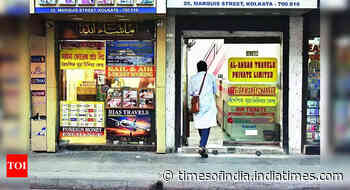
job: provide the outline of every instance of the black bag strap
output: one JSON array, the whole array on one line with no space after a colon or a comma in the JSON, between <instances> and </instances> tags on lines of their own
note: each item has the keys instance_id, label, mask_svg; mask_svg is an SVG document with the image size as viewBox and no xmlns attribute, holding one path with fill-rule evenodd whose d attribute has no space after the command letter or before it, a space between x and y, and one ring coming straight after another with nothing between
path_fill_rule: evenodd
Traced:
<instances>
[{"instance_id":1,"label":"black bag strap","mask_svg":"<svg viewBox=\"0 0 350 190\"><path fill-rule=\"evenodd\" d=\"M206 72L202 81L202 82L198 96L200 96L203 86L207 73L208 72Z\"/></svg>"}]
</instances>

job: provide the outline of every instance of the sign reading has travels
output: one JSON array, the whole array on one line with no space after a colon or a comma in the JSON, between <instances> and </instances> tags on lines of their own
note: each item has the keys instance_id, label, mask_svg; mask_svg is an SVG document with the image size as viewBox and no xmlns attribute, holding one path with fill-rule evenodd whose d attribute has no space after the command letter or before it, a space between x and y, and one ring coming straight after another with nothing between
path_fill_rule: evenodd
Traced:
<instances>
[{"instance_id":1,"label":"sign reading has travels","mask_svg":"<svg viewBox=\"0 0 350 190\"><path fill-rule=\"evenodd\" d=\"M167 8L263 8L284 9L284 8L291 9L289 8L312 9L317 8L318 6L317 0L167 0Z\"/></svg>"},{"instance_id":2,"label":"sign reading has travels","mask_svg":"<svg viewBox=\"0 0 350 190\"><path fill-rule=\"evenodd\" d=\"M95 14L112 13L116 14L139 13L143 14L152 13L150 14L156 13L155 0L35 0L35 8L34 13L63 13L61 14L69 13L78 13L89 14L87 13Z\"/></svg>"},{"instance_id":3,"label":"sign reading has travels","mask_svg":"<svg viewBox=\"0 0 350 190\"><path fill-rule=\"evenodd\" d=\"M228 77L229 81L234 82L276 82L277 80L277 71L278 63L276 58L230 58L228 61Z\"/></svg>"}]
</instances>

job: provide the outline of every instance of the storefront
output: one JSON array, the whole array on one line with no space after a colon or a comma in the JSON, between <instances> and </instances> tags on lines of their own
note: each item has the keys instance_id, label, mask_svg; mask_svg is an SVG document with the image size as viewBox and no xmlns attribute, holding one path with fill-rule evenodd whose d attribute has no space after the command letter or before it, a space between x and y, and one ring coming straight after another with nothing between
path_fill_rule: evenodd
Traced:
<instances>
[{"instance_id":1,"label":"storefront","mask_svg":"<svg viewBox=\"0 0 350 190\"><path fill-rule=\"evenodd\" d=\"M164 16L160 5L153 1L58 1L40 1L35 4L34 13L46 23L46 32L43 38L44 45L41 57L45 58L42 70L46 70L44 76L32 78L34 82L42 87L38 93L43 99L40 104L33 105L33 115L38 115L34 120L44 120L43 125L47 125L46 132L42 136L48 146L42 147L42 151L55 152L56 148L104 150L143 150L164 152L165 137L164 132L165 124L161 113L165 107L162 81L165 67L164 56L164 47L165 25L162 20ZM44 108L42 113L34 112L39 105ZM33 53L31 58L39 57ZM98 14L96 13L114 13L112 14ZM45 15L40 13L50 13ZM62 14L68 13L73 15Z\"/></svg>"},{"instance_id":2,"label":"storefront","mask_svg":"<svg viewBox=\"0 0 350 190\"><path fill-rule=\"evenodd\" d=\"M186 91L189 78L196 72L195 65L198 60L205 60L209 66L208 71L216 76L219 91L217 95L218 113L217 119L223 134L218 144L220 147L255 146L260 147L273 146L285 153L302 153L303 136L303 99L302 94L304 65L302 51L304 47L303 38L303 15L313 9L318 9L317 1L307 1L283 2L271 1L267 2L253 1L233 2L177 1L168 1L168 26L173 29L167 32L174 36L168 45L174 47L173 51L169 50L166 54L174 54L176 95L175 104L175 128L173 133L175 137L175 147L182 149L188 147L196 147L195 143L191 145L192 126L187 117L188 97ZM208 44L205 49L203 44Z\"/></svg>"}]
</instances>

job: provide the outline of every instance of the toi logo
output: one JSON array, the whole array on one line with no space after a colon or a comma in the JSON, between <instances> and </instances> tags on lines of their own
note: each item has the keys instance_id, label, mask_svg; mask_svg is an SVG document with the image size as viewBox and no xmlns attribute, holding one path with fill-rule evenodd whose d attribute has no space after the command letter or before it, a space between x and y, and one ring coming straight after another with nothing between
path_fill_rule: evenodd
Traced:
<instances>
[{"instance_id":1,"label":"toi logo","mask_svg":"<svg viewBox=\"0 0 350 190\"><path fill-rule=\"evenodd\" d=\"M28 159L27 155L23 154L9 154L6 159L7 177L10 178L27 178L28 176Z\"/></svg>"}]
</instances>

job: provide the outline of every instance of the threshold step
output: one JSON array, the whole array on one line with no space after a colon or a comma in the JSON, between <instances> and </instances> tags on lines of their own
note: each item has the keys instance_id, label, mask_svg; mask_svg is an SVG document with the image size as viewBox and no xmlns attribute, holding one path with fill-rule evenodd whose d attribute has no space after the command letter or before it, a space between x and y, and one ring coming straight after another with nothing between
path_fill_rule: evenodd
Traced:
<instances>
[{"instance_id":1,"label":"threshold step","mask_svg":"<svg viewBox=\"0 0 350 190\"><path fill-rule=\"evenodd\" d=\"M218 153L218 154L222 153L226 153L233 154L231 153L242 154L268 154L285 154L282 148L275 146L223 146L219 147L207 147L209 153ZM189 146L187 147L182 147L178 149L178 152L183 153L197 153L198 151L198 147Z\"/></svg>"}]
</instances>

